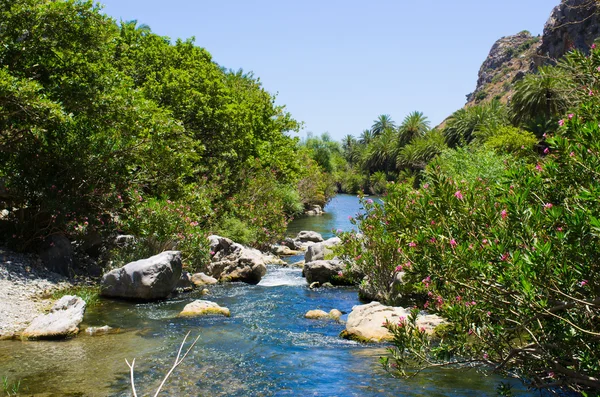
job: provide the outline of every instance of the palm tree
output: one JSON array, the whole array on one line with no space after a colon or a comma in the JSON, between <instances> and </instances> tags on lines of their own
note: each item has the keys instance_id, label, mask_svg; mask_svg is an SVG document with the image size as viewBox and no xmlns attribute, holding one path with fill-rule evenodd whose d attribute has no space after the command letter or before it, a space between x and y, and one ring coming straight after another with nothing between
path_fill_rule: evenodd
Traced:
<instances>
[{"instance_id":1,"label":"palm tree","mask_svg":"<svg viewBox=\"0 0 600 397\"><path fill-rule=\"evenodd\" d=\"M516 83L514 89L515 91L512 97L511 102L512 117L514 122L518 124L525 123L535 120L541 117L548 119L554 118L568 109L571 104L570 95L572 91L571 80L566 72L554 67L539 67L538 73L526 75L523 79Z\"/></svg>"},{"instance_id":2,"label":"palm tree","mask_svg":"<svg viewBox=\"0 0 600 397\"><path fill-rule=\"evenodd\" d=\"M359 143L363 144L364 145L368 145L371 141L373 138L373 134L371 130L365 129L367 130L363 130L363 131L359 138Z\"/></svg>"},{"instance_id":3,"label":"palm tree","mask_svg":"<svg viewBox=\"0 0 600 397\"><path fill-rule=\"evenodd\" d=\"M427 118L422 112L415 111L406 116L402 123L398 128L399 136L399 143L401 147L407 144L417 137L425 135L425 134L429 129L430 122Z\"/></svg>"},{"instance_id":4,"label":"palm tree","mask_svg":"<svg viewBox=\"0 0 600 397\"><path fill-rule=\"evenodd\" d=\"M372 133L375 137L381 134L387 130L392 130L396 128L395 124L391 118L391 116L386 114L381 114L375 121L371 128Z\"/></svg>"},{"instance_id":5,"label":"palm tree","mask_svg":"<svg viewBox=\"0 0 600 397\"><path fill-rule=\"evenodd\" d=\"M368 145L365 156L365 161L364 165L369 172L382 171L388 171L394 168L396 163L395 147L394 143L397 139L395 131L390 129L382 131L382 134L373 139L371 143Z\"/></svg>"},{"instance_id":6,"label":"palm tree","mask_svg":"<svg viewBox=\"0 0 600 397\"><path fill-rule=\"evenodd\" d=\"M455 112L448 118L446 126L443 130L448 146L453 147L467 145L475 138L476 133L484 131L488 135L494 132L498 127L509 124L506 109L499 101L494 100L488 103L461 109Z\"/></svg>"}]
</instances>

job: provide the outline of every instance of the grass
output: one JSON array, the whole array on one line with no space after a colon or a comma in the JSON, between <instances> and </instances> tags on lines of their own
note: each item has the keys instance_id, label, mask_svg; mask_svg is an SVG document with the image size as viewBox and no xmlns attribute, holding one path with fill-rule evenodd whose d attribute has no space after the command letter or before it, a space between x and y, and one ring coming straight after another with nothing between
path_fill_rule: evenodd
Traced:
<instances>
[{"instance_id":1,"label":"grass","mask_svg":"<svg viewBox=\"0 0 600 397\"><path fill-rule=\"evenodd\" d=\"M79 297L85 301L87 307L91 307L96 305L99 303L100 287L96 286L73 286L69 287L55 291L52 296L53 299L57 300L67 295L74 295Z\"/></svg>"},{"instance_id":2,"label":"grass","mask_svg":"<svg viewBox=\"0 0 600 397\"><path fill-rule=\"evenodd\" d=\"M2 379L2 389L4 392L6 396L16 396L18 393L21 385L21 381L20 380L15 382L10 382L7 376L3 376Z\"/></svg>"}]
</instances>

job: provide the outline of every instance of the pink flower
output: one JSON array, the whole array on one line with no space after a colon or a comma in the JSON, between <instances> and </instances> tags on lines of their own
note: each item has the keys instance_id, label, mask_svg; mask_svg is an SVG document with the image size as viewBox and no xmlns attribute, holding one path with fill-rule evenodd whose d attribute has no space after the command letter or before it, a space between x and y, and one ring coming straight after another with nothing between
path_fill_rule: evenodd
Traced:
<instances>
[{"instance_id":1,"label":"pink flower","mask_svg":"<svg viewBox=\"0 0 600 397\"><path fill-rule=\"evenodd\" d=\"M450 245L453 247L457 245L457 241L456 243L455 239L451 239L450 241Z\"/></svg>"},{"instance_id":2,"label":"pink flower","mask_svg":"<svg viewBox=\"0 0 600 397\"><path fill-rule=\"evenodd\" d=\"M595 49L596 48L596 44L595 43L591 45L591 49Z\"/></svg>"},{"instance_id":3,"label":"pink flower","mask_svg":"<svg viewBox=\"0 0 600 397\"><path fill-rule=\"evenodd\" d=\"M576 154L572 151L573 152L570 152L569 156L572 157L576 156L574 155Z\"/></svg>"},{"instance_id":4,"label":"pink flower","mask_svg":"<svg viewBox=\"0 0 600 397\"><path fill-rule=\"evenodd\" d=\"M589 281L587 280L583 280L578 284L582 287L588 284Z\"/></svg>"},{"instance_id":5,"label":"pink flower","mask_svg":"<svg viewBox=\"0 0 600 397\"><path fill-rule=\"evenodd\" d=\"M410 242L408 245L410 246L408 247L415 247L418 245L414 242Z\"/></svg>"},{"instance_id":6,"label":"pink flower","mask_svg":"<svg viewBox=\"0 0 600 397\"><path fill-rule=\"evenodd\" d=\"M433 219L430 223L431 225L435 225L436 223Z\"/></svg>"},{"instance_id":7,"label":"pink flower","mask_svg":"<svg viewBox=\"0 0 600 397\"><path fill-rule=\"evenodd\" d=\"M548 154L549 152L549 148L546 147L543 152L544 154Z\"/></svg>"},{"instance_id":8,"label":"pink flower","mask_svg":"<svg viewBox=\"0 0 600 397\"><path fill-rule=\"evenodd\" d=\"M456 191L454 195L457 199L462 200L464 198L460 190L458 191Z\"/></svg>"},{"instance_id":9,"label":"pink flower","mask_svg":"<svg viewBox=\"0 0 600 397\"><path fill-rule=\"evenodd\" d=\"M564 124L565 123L563 119L562 119L558 121L559 126L561 126L561 128Z\"/></svg>"},{"instance_id":10,"label":"pink flower","mask_svg":"<svg viewBox=\"0 0 600 397\"><path fill-rule=\"evenodd\" d=\"M589 96L593 96L594 94L593 90L589 90L588 94Z\"/></svg>"},{"instance_id":11,"label":"pink flower","mask_svg":"<svg viewBox=\"0 0 600 397\"><path fill-rule=\"evenodd\" d=\"M428 189L429 188L429 184L427 183L426 182L423 186L424 189Z\"/></svg>"},{"instance_id":12,"label":"pink flower","mask_svg":"<svg viewBox=\"0 0 600 397\"><path fill-rule=\"evenodd\" d=\"M501 213L501 218L504 219L507 217L507 212L506 210L502 210Z\"/></svg>"},{"instance_id":13,"label":"pink flower","mask_svg":"<svg viewBox=\"0 0 600 397\"><path fill-rule=\"evenodd\" d=\"M551 203L545 203L544 205L544 209L551 209L553 206L553 204Z\"/></svg>"},{"instance_id":14,"label":"pink flower","mask_svg":"<svg viewBox=\"0 0 600 397\"><path fill-rule=\"evenodd\" d=\"M373 200L371 199L369 199L365 202L368 204L373 204Z\"/></svg>"},{"instance_id":15,"label":"pink flower","mask_svg":"<svg viewBox=\"0 0 600 397\"><path fill-rule=\"evenodd\" d=\"M215 255L215 252L214 251L210 251L210 255Z\"/></svg>"},{"instance_id":16,"label":"pink flower","mask_svg":"<svg viewBox=\"0 0 600 397\"><path fill-rule=\"evenodd\" d=\"M348 216L348 220L352 220L354 218L352 216Z\"/></svg>"},{"instance_id":17,"label":"pink flower","mask_svg":"<svg viewBox=\"0 0 600 397\"><path fill-rule=\"evenodd\" d=\"M571 120L574 116L574 114L570 113L572 114L568 114L568 119Z\"/></svg>"},{"instance_id":18,"label":"pink flower","mask_svg":"<svg viewBox=\"0 0 600 397\"><path fill-rule=\"evenodd\" d=\"M403 271L403 267L402 265L398 265L395 269L396 272L401 272Z\"/></svg>"},{"instance_id":19,"label":"pink flower","mask_svg":"<svg viewBox=\"0 0 600 397\"><path fill-rule=\"evenodd\" d=\"M488 355L489 354L485 353L483 354L483 358L487 360L488 359Z\"/></svg>"},{"instance_id":20,"label":"pink flower","mask_svg":"<svg viewBox=\"0 0 600 397\"><path fill-rule=\"evenodd\" d=\"M338 277L343 277L343 272L341 271L338 272Z\"/></svg>"}]
</instances>

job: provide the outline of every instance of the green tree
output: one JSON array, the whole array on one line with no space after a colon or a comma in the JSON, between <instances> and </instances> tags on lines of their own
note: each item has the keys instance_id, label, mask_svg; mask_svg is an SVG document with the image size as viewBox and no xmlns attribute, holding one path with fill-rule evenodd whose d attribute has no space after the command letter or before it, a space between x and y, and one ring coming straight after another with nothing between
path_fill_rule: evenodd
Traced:
<instances>
[{"instance_id":1,"label":"green tree","mask_svg":"<svg viewBox=\"0 0 600 397\"><path fill-rule=\"evenodd\" d=\"M371 131L374 137L376 137L382 134L386 131L391 130L395 130L396 126L390 115L383 114L378 116L378 117L374 122L371 128Z\"/></svg>"},{"instance_id":2,"label":"green tree","mask_svg":"<svg viewBox=\"0 0 600 397\"><path fill-rule=\"evenodd\" d=\"M400 125L398 129L399 137L399 145L403 146L407 144L416 138L424 135L429 129L430 122L427 118L422 112L415 111L408 114Z\"/></svg>"}]
</instances>

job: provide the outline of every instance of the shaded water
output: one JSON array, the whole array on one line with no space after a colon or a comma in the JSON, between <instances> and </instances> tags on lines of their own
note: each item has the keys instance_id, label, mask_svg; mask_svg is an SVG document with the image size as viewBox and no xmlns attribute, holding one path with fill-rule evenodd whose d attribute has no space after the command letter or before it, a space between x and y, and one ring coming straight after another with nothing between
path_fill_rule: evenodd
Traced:
<instances>
[{"instance_id":1,"label":"shaded water","mask_svg":"<svg viewBox=\"0 0 600 397\"><path fill-rule=\"evenodd\" d=\"M231 283L212 287L208 298L231 309L232 317L176 318L179 311L189 302L200 297L197 292L159 303L139 304L105 300L85 313L84 325L95 326L108 325L122 329L120 334L92 337L82 334L71 340L60 342L30 342L0 341L0 377L6 376L11 380L21 379L21 390L37 396L130 396L128 369L124 360L136 357L136 382L140 394L150 394L171 366L184 335L189 331L193 337L200 335L198 344L168 382L162 395L183 396L470 396L495 395L495 386L499 379L485 376L474 371L429 371L411 380L397 380L385 373L378 364L378 357L386 353L383 347L361 345L338 337L344 326L336 322L308 320L303 317L307 310L336 308L347 314L358 302L355 288L343 288L310 290L301 276L301 269L269 267L266 277L257 285ZM342 222L359 210L356 198L344 195L334 201L327 217L302 219L300 225L291 224L289 228L314 229L327 235L326 229L350 227Z\"/></svg>"}]
</instances>

